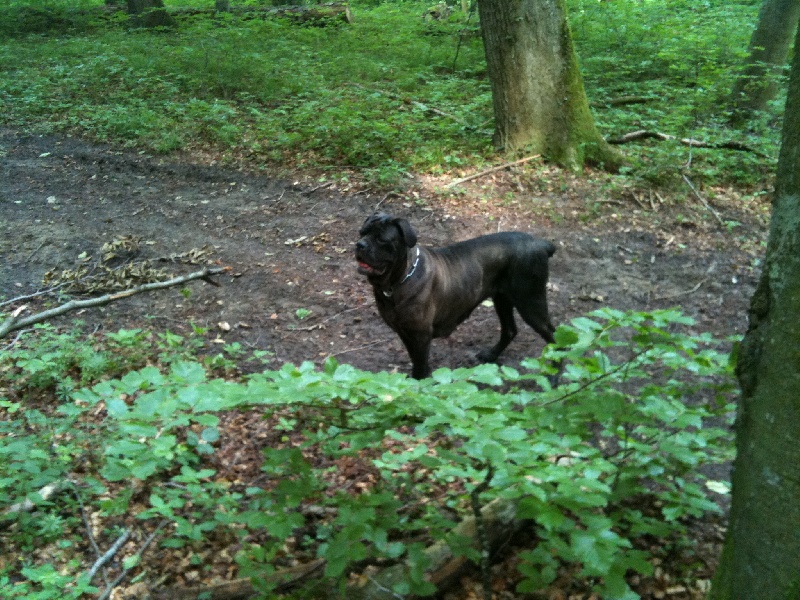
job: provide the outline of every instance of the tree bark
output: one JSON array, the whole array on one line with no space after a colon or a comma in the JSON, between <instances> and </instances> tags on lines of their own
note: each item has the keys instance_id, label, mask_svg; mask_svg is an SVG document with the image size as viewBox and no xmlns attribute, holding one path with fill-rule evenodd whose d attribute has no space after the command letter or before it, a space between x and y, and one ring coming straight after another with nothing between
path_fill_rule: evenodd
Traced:
<instances>
[{"instance_id":1,"label":"tree bark","mask_svg":"<svg viewBox=\"0 0 800 600\"><path fill-rule=\"evenodd\" d=\"M162 0L127 0L128 12L134 25L138 27L165 27L174 25L174 21L167 11Z\"/></svg>"},{"instance_id":2,"label":"tree bark","mask_svg":"<svg viewBox=\"0 0 800 600\"><path fill-rule=\"evenodd\" d=\"M800 427L800 53L796 53L793 62L784 122L771 224L763 272L749 310L750 326L741 346L737 371L742 393L737 415L736 436L737 455L734 464L730 521L720 566L710 596L715 600L768 598L772 600L800 599L800 445L796 439Z\"/></svg>"},{"instance_id":3,"label":"tree bark","mask_svg":"<svg viewBox=\"0 0 800 600\"><path fill-rule=\"evenodd\" d=\"M731 118L731 124L740 125L752 117L757 112L765 110L767 103L775 97L777 93L780 72L786 61L795 29L800 18L800 0L764 0L756 28L752 35L749 46L749 54L742 72L734 84L732 95L733 112Z\"/></svg>"},{"instance_id":4,"label":"tree bark","mask_svg":"<svg viewBox=\"0 0 800 600\"><path fill-rule=\"evenodd\" d=\"M578 169L588 162L616 170L622 163L622 156L605 142L595 126L583 85L567 19L565 0L482 0L478 4L489 77L491 81L495 119L495 144L507 152L525 148L528 154L539 153L551 160L572 169Z\"/></svg>"}]
</instances>

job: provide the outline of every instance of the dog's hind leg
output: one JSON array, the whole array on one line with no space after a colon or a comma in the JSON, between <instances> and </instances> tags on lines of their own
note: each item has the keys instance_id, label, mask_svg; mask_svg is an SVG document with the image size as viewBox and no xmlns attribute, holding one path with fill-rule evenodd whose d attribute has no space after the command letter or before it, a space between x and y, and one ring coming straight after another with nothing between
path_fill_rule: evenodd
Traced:
<instances>
[{"instance_id":1,"label":"dog's hind leg","mask_svg":"<svg viewBox=\"0 0 800 600\"><path fill-rule=\"evenodd\" d=\"M515 321L513 312L514 306L510 297L505 294L497 294L492 297L493 304L501 325L501 336L496 345L491 348L483 350L477 354L477 358L482 362L495 362L503 351L515 337L517 333L517 327Z\"/></svg>"},{"instance_id":2,"label":"dog's hind leg","mask_svg":"<svg viewBox=\"0 0 800 600\"><path fill-rule=\"evenodd\" d=\"M549 317L546 296L546 291L544 289L540 293L533 295L535 299L522 305L517 305L516 307L525 322L529 325L549 344L555 343L554 334L555 329L551 322ZM559 381L563 366L562 361L559 360L550 362L555 372L548 376L551 386L556 387Z\"/></svg>"},{"instance_id":3,"label":"dog's hind leg","mask_svg":"<svg viewBox=\"0 0 800 600\"><path fill-rule=\"evenodd\" d=\"M516 307L524 321L530 326L548 343L554 343L554 337L553 336L555 329L550 320L549 315L545 289L540 292L534 294L526 302L517 304Z\"/></svg>"}]
</instances>

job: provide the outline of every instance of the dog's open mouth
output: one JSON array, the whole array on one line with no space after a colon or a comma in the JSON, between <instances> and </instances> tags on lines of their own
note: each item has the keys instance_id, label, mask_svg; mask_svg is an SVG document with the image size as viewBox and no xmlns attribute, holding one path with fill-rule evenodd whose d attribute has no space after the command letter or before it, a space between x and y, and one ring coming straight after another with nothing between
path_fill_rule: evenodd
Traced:
<instances>
[{"instance_id":1,"label":"dog's open mouth","mask_svg":"<svg viewBox=\"0 0 800 600\"><path fill-rule=\"evenodd\" d=\"M364 275L374 275L379 276L386 272L386 268L380 269L372 266L362 261L357 261L357 268L358 272Z\"/></svg>"}]
</instances>

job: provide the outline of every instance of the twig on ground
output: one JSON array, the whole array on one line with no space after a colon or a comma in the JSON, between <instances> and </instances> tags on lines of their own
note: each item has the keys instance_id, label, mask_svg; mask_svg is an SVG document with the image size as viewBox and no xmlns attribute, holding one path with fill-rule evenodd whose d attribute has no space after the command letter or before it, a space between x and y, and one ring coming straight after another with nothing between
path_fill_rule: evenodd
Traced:
<instances>
[{"instance_id":1,"label":"twig on ground","mask_svg":"<svg viewBox=\"0 0 800 600\"><path fill-rule=\"evenodd\" d=\"M387 594L398 600L405 600L406 596L400 594L392 590L387 587L380 584L375 578L368 574L367 576L369 580L375 587L378 590L384 594Z\"/></svg>"},{"instance_id":2,"label":"twig on ground","mask_svg":"<svg viewBox=\"0 0 800 600\"><path fill-rule=\"evenodd\" d=\"M27 257L24 262L26 263L30 261L33 256L49 241L47 238L41 242Z\"/></svg>"},{"instance_id":3,"label":"twig on ground","mask_svg":"<svg viewBox=\"0 0 800 600\"><path fill-rule=\"evenodd\" d=\"M29 329L22 329L17 332L17 334L13 340L2 348L3 352L4 351L11 349L14 345L16 345L19 340L25 332L30 331Z\"/></svg>"},{"instance_id":4,"label":"twig on ground","mask_svg":"<svg viewBox=\"0 0 800 600\"><path fill-rule=\"evenodd\" d=\"M118 300L144 292L167 288L194 280L199 279L216 286L220 285L211 279L211 276L224 272L226 268L216 268L205 268L199 271L164 281L143 284L130 289L83 300L73 300L54 308L21 319L13 315L0 325L0 338L13 331L57 317L68 312L84 308L102 306Z\"/></svg>"},{"instance_id":5,"label":"twig on ground","mask_svg":"<svg viewBox=\"0 0 800 600\"><path fill-rule=\"evenodd\" d=\"M307 196L319 190L332 186L334 183L333 181L329 181L321 184L311 189L304 191L300 192L300 195L304 195Z\"/></svg>"},{"instance_id":6,"label":"twig on ground","mask_svg":"<svg viewBox=\"0 0 800 600\"><path fill-rule=\"evenodd\" d=\"M639 198L637 194L633 192L632 191L631 196L634 200L643 210L647 210L647 208L644 204Z\"/></svg>"},{"instance_id":7,"label":"twig on ground","mask_svg":"<svg viewBox=\"0 0 800 600\"><path fill-rule=\"evenodd\" d=\"M133 567L124 568L121 574L113 581L107 587L105 591L97 600L108 600L116 587L123 581ZM159 532L168 522L167 520L162 520L156 528L144 542L136 553L137 556L141 556L151 544Z\"/></svg>"},{"instance_id":8,"label":"twig on ground","mask_svg":"<svg viewBox=\"0 0 800 600\"><path fill-rule=\"evenodd\" d=\"M74 482L71 481L73 494L79 506L82 519L87 532L87 537L98 560L102 557L102 554L95 538L92 526L90 522L82 499ZM106 585L108 581L104 573L103 572Z\"/></svg>"},{"instance_id":9,"label":"twig on ground","mask_svg":"<svg viewBox=\"0 0 800 600\"><path fill-rule=\"evenodd\" d=\"M683 178L695 196L716 219L720 224L724 226L724 222L717 211L712 207L708 203L697 190L692 183L685 174L681 174Z\"/></svg>"},{"instance_id":10,"label":"twig on ground","mask_svg":"<svg viewBox=\"0 0 800 600\"><path fill-rule=\"evenodd\" d=\"M487 468L487 473L483 481L474 488L470 495L471 504L475 521L476 538L480 552L480 568L482 576L482 584L484 595L484 600L491 600L492 594L491 553L491 547L483 518L482 507L480 501L480 494L489 488L490 483L494 475L494 470L491 464Z\"/></svg>"},{"instance_id":11,"label":"twig on ground","mask_svg":"<svg viewBox=\"0 0 800 600\"><path fill-rule=\"evenodd\" d=\"M391 338L385 338L383 339L377 340L370 343L336 352L328 355L328 358L364 349L372 346L377 344L389 342Z\"/></svg>"},{"instance_id":12,"label":"twig on ground","mask_svg":"<svg viewBox=\"0 0 800 600\"><path fill-rule=\"evenodd\" d=\"M0 307L17 303L26 300L53 293L60 288L75 282L71 281L68 282L63 282L55 286L26 295L20 296L0 302Z\"/></svg>"},{"instance_id":13,"label":"twig on ground","mask_svg":"<svg viewBox=\"0 0 800 600\"><path fill-rule=\"evenodd\" d=\"M698 282L692 289L682 291L674 292L667 294L655 297L656 300L661 300L673 298L694 293L707 281L707 277Z\"/></svg>"},{"instance_id":14,"label":"twig on ground","mask_svg":"<svg viewBox=\"0 0 800 600\"><path fill-rule=\"evenodd\" d=\"M94 577L99 569L112 558L115 556L120 549L128 540L131 534L130 530L126 529L123 532L107 551L97 559L87 573L88 580L91 581Z\"/></svg>"},{"instance_id":15,"label":"twig on ground","mask_svg":"<svg viewBox=\"0 0 800 600\"><path fill-rule=\"evenodd\" d=\"M373 212L377 212L379 207L391 196L398 196L400 195L396 192L390 191L382 197L380 201L376 204L373 210Z\"/></svg>"},{"instance_id":16,"label":"twig on ground","mask_svg":"<svg viewBox=\"0 0 800 600\"><path fill-rule=\"evenodd\" d=\"M299 327L289 328L289 330L294 331L311 331L317 329L321 329L324 324L332 320L337 318L343 314L357 310L363 309L366 306L361 305L351 308L345 309L341 311L322 320L318 323L313 324L306 327Z\"/></svg>"},{"instance_id":17,"label":"twig on ground","mask_svg":"<svg viewBox=\"0 0 800 600\"><path fill-rule=\"evenodd\" d=\"M451 188L463 183L495 172L510 167L520 165L540 157L540 153L535 155L529 156L518 160L505 163L485 170L460 179L455 180L446 186L447 188Z\"/></svg>"}]
</instances>

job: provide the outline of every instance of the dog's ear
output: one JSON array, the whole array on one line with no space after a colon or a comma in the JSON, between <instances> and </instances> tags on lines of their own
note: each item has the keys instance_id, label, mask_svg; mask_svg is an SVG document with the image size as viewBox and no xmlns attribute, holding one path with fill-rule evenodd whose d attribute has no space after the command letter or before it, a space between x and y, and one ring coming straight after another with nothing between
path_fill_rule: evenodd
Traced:
<instances>
[{"instance_id":1,"label":"dog's ear","mask_svg":"<svg viewBox=\"0 0 800 600\"><path fill-rule=\"evenodd\" d=\"M415 246L417 242L417 236L416 232L409 222L406 219L398 218L394 220L394 221L399 230L404 241L407 247L411 248Z\"/></svg>"}]
</instances>

